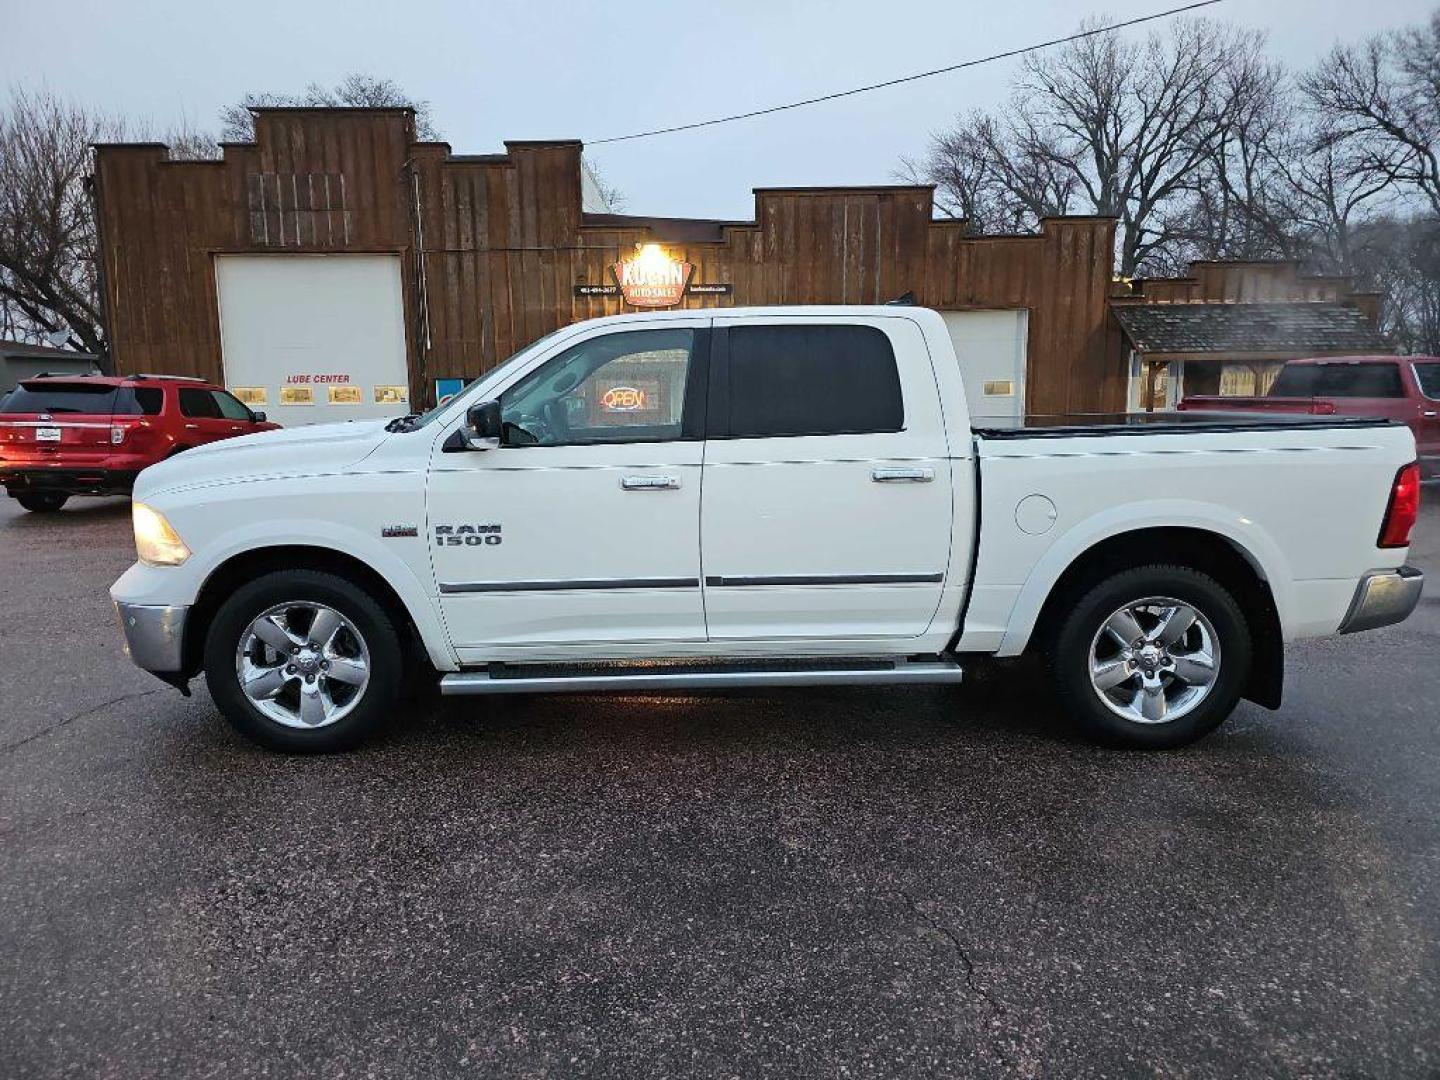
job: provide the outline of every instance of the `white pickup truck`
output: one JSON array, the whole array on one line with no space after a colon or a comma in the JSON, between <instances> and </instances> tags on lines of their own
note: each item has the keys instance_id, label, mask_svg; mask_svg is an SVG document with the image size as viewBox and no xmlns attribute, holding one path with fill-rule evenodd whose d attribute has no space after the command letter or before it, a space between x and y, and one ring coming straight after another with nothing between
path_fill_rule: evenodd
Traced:
<instances>
[{"instance_id":1,"label":"white pickup truck","mask_svg":"<svg viewBox=\"0 0 1440 1080\"><path fill-rule=\"evenodd\" d=\"M293 428L202 446L142 472L134 490L138 561L111 589L134 662L183 690L203 670L215 703L241 732L270 747L300 752L349 748L387 719L405 675L433 666L445 695L959 682L968 657L1043 652L1065 711L1094 738L1151 749L1185 744L1218 726L1243 696L1273 708L1280 703L1285 641L1396 623L1417 605L1423 576L1404 562L1420 496L1413 435L1404 425L1362 419L1175 414L988 425L968 408L956 352L938 313L904 306L677 311L605 318L568 326L524 349L438 409L405 419Z\"/></svg>"}]
</instances>

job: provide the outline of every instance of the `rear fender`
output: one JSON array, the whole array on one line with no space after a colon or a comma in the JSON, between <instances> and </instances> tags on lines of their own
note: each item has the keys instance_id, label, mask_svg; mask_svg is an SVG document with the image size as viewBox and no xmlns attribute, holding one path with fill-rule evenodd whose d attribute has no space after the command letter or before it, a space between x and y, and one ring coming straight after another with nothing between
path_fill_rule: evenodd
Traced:
<instances>
[{"instance_id":1,"label":"rear fender","mask_svg":"<svg viewBox=\"0 0 1440 1080\"><path fill-rule=\"evenodd\" d=\"M1216 504L1187 500L1156 500L1114 507L1086 519L1062 534L1036 563L1017 596L1006 631L996 654L1002 657L1019 656L1029 644L1043 606L1066 569L1094 545L1123 534L1151 528L1191 528L1216 534L1229 540L1269 586L1281 627L1288 626L1287 615L1291 607L1291 574L1288 560L1271 538L1252 521ZM1164 551L1156 551L1156 561L1164 561Z\"/></svg>"}]
</instances>

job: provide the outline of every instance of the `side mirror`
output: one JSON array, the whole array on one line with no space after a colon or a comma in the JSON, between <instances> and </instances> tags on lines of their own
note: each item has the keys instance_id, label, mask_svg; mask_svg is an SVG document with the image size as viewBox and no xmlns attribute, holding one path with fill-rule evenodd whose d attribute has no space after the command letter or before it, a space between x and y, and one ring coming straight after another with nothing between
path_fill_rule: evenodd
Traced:
<instances>
[{"instance_id":1,"label":"side mirror","mask_svg":"<svg viewBox=\"0 0 1440 1080\"><path fill-rule=\"evenodd\" d=\"M471 450L486 450L500 447L503 426L500 402L492 400L475 405L468 410L466 418L465 433L465 443Z\"/></svg>"},{"instance_id":2,"label":"side mirror","mask_svg":"<svg viewBox=\"0 0 1440 1080\"><path fill-rule=\"evenodd\" d=\"M251 413L252 422L257 423L264 423L268 420L265 412L252 410Z\"/></svg>"}]
</instances>

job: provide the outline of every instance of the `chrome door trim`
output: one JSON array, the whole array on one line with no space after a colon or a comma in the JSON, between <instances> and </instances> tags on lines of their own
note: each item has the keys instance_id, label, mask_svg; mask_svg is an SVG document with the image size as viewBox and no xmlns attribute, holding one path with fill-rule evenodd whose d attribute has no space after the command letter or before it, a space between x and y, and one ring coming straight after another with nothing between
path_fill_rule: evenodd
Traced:
<instances>
[{"instance_id":1,"label":"chrome door trim","mask_svg":"<svg viewBox=\"0 0 1440 1080\"><path fill-rule=\"evenodd\" d=\"M719 575L705 576L706 587L797 586L918 584L930 584L942 582L944 578L943 573L879 573L875 574L833 575L753 575L749 576Z\"/></svg>"},{"instance_id":2,"label":"chrome door trim","mask_svg":"<svg viewBox=\"0 0 1440 1080\"><path fill-rule=\"evenodd\" d=\"M473 593L513 592L586 591L594 590L699 588L699 578L626 578L529 580L441 583L439 587L441 595L451 595Z\"/></svg>"},{"instance_id":3,"label":"chrome door trim","mask_svg":"<svg viewBox=\"0 0 1440 1080\"><path fill-rule=\"evenodd\" d=\"M79 429L108 429L112 427L112 423L65 421L13 421L0 421L0 427L31 428L51 427Z\"/></svg>"}]
</instances>

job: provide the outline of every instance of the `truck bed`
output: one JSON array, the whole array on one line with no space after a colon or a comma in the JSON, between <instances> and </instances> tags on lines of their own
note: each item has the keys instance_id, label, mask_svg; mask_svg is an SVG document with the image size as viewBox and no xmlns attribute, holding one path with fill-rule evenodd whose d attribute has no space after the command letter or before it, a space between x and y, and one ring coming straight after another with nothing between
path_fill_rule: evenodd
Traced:
<instances>
[{"instance_id":1,"label":"truck bed","mask_svg":"<svg viewBox=\"0 0 1440 1080\"><path fill-rule=\"evenodd\" d=\"M1402 426L1395 421L1372 417L1187 411L1183 412L1067 414L1031 414L1019 417L977 416L972 418L972 430L978 436L990 440L1075 437L1079 436L1208 433L1287 430L1344 429Z\"/></svg>"}]
</instances>

